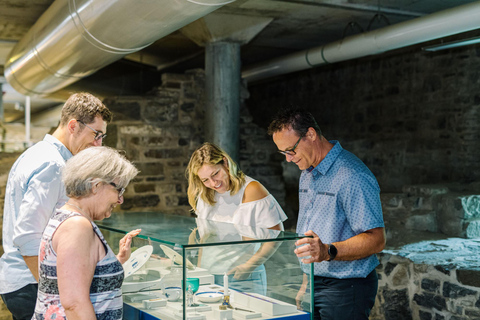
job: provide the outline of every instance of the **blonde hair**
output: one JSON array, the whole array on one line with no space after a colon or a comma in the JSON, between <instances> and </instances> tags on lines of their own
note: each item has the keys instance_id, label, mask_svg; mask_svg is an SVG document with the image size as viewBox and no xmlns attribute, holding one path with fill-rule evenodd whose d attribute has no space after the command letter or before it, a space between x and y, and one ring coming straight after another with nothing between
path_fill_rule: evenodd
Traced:
<instances>
[{"instance_id":1,"label":"blonde hair","mask_svg":"<svg viewBox=\"0 0 480 320\"><path fill-rule=\"evenodd\" d=\"M97 147L90 147L80 152L68 160L62 172L62 179L65 185L67 197L78 198L91 195L93 185L99 182L110 183L116 180L118 188L126 187L128 184L139 172L132 163L116 150L112 148L103 146Z\"/></svg>"},{"instance_id":2,"label":"blonde hair","mask_svg":"<svg viewBox=\"0 0 480 320\"><path fill-rule=\"evenodd\" d=\"M212 165L223 164L226 158L228 165L228 173L230 180L230 191L232 195L237 193L245 183L245 174L239 169L237 165L226 152L219 147L211 143L207 142L193 152L187 167L186 174L189 183L187 192L189 203L195 212L197 206L197 202L199 198L211 205L215 204L214 197L216 191L206 187L198 176L198 172L204 164Z\"/></svg>"}]
</instances>

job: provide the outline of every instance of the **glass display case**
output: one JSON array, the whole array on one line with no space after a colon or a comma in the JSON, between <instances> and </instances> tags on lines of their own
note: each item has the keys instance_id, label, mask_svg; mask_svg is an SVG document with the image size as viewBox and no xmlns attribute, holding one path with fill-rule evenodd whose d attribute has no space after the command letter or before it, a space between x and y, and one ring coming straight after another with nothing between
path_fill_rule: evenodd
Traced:
<instances>
[{"instance_id":1,"label":"glass display case","mask_svg":"<svg viewBox=\"0 0 480 320\"><path fill-rule=\"evenodd\" d=\"M313 293L310 287L313 264L303 265L294 253L295 241L305 236L293 233L261 228L255 228L194 218L156 213L129 213L113 213L111 217L102 221L96 222L114 252L118 252L119 240L128 232L134 229L142 228L140 235L133 239L131 258L124 264L125 276L122 288L124 301L124 319L198 320L225 319L282 319L303 320L312 319Z\"/></svg>"}]
</instances>

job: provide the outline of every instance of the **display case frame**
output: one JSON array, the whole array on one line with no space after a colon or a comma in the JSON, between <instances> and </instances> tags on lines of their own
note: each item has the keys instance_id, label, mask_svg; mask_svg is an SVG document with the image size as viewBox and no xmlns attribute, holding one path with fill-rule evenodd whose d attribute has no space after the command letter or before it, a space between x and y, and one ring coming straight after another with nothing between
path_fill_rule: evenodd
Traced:
<instances>
[{"instance_id":1,"label":"display case frame","mask_svg":"<svg viewBox=\"0 0 480 320\"><path fill-rule=\"evenodd\" d=\"M121 212L112 214L110 218L96 222L112 249L117 253L119 239L131 230L142 229L141 233L133 240L134 256L149 256L144 265L132 271L132 265L138 266L138 260L124 267L126 274L124 281L124 319L159 319L164 320L183 319L187 320L216 319L279 319L300 320L313 319L313 292L310 288L313 280L313 264L304 264L294 255L295 242L305 236L291 232L243 226L188 217L151 212ZM203 301L208 301L207 292L228 292L232 303L225 303L225 295L217 302L199 302L200 295L204 294ZM191 278L198 279L199 285L198 292L191 294ZM180 280L180 288L165 286L169 281ZM295 294L302 288L306 291L301 301L297 301ZM167 301L179 292L179 300ZM204 312L198 305L212 308ZM222 304L227 304L227 311L220 310ZM152 246L152 252L148 253L148 246ZM296 310L300 304L304 310ZM135 249L141 249L135 255Z\"/></svg>"}]
</instances>

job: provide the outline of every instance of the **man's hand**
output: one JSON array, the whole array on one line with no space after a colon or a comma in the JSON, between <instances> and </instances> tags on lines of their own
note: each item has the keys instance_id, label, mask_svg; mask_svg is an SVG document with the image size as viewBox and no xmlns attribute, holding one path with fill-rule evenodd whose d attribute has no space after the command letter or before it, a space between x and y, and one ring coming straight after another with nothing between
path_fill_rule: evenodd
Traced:
<instances>
[{"instance_id":1,"label":"man's hand","mask_svg":"<svg viewBox=\"0 0 480 320\"><path fill-rule=\"evenodd\" d=\"M301 260L304 263L321 262L329 259L328 250L328 245L323 243L318 236L311 230L305 232L305 236L313 236L313 238L304 238L299 240L294 244L298 247L294 251L298 258L307 257Z\"/></svg>"},{"instance_id":2,"label":"man's hand","mask_svg":"<svg viewBox=\"0 0 480 320\"><path fill-rule=\"evenodd\" d=\"M138 229L131 231L124 236L119 242L119 253L117 254L117 258L122 264L126 262L129 258L131 254L131 248L132 238L138 235L141 231L141 229Z\"/></svg>"}]
</instances>

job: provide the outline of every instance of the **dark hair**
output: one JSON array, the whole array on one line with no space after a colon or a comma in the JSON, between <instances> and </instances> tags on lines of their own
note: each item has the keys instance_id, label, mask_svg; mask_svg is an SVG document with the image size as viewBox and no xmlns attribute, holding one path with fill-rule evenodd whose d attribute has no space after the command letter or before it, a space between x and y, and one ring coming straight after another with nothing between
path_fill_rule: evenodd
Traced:
<instances>
[{"instance_id":1,"label":"dark hair","mask_svg":"<svg viewBox=\"0 0 480 320\"><path fill-rule=\"evenodd\" d=\"M314 118L311 113L296 107L287 107L276 114L273 119L268 128L268 134L271 135L282 130L291 128L301 137L305 136L309 128L312 127L316 131L319 136L322 135L321 129Z\"/></svg>"},{"instance_id":2,"label":"dark hair","mask_svg":"<svg viewBox=\"0 0 480 320\"><path fill-rule=\"evenodd\" d=\"M72 119L80 120L84 123L90 124L94 122L96 116L101 116L104 121L108 123L112 120L112 114L110 110L96 97L89 93L83 92L72 94L69 98L65 103L62 109L61 115L60 126L64 126Z\"/></svg>"}]
</instances>

